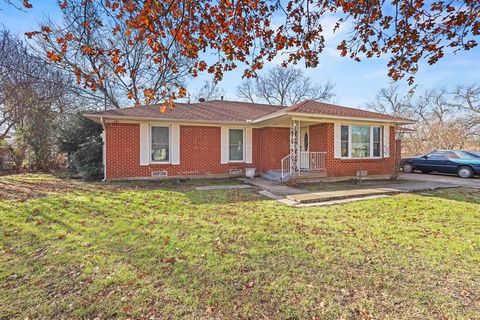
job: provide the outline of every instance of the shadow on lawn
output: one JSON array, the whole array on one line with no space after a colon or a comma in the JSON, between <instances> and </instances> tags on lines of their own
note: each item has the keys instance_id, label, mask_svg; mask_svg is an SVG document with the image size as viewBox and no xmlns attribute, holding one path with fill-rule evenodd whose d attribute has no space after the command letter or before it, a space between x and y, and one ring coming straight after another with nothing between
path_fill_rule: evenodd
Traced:
<instances>
[{"instance_id":1,"label":"shadow on lawn","mask_svg":"<svg viewBox=\"0 0 480 320\"><path fill-rule=\"evenodd\" d=\"M185 195L189 200L192 204L226 204L230 203L251 202L262 200L265 200L266 198L259 194L257 189L250 188L248 189L217 190L203 191L197 191L195 190L184 192Z\"/></svg>"},{"instance_id":2,"label":"shadow on lawn","mask_svg":"<svg viewBox=\"0 0 480 320\"><path fill-rule=\"evenodd\" d=\"M175 180L164 180L128 181L108 182L109 185L131 190L159 190L179 192L185 195L192 204L221 204L256 201L266 199L258 193L258 188L218 190L195 190L195 187L204 186L227 185L235 185L244 184L233 178L226 179L197 179Z\"/></svg>"}]
</instances>

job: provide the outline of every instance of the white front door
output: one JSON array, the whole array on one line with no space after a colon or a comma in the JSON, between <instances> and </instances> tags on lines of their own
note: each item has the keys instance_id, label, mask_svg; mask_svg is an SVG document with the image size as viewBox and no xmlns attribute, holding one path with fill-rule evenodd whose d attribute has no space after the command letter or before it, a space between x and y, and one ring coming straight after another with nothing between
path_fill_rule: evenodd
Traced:
<instances>
[{"instance_id":1,"label":"white front door","mask_svg":"<svg viewBox=\"0 0 480 320\"><path fill-rule=\"evenodd\" d=\"M300 169L303 170L309 170L310 166L309 145L310 145L309 136L309 127L302 127L300 131L300 156L299 154L300 162Z\"/></svg>"}]
</instances>

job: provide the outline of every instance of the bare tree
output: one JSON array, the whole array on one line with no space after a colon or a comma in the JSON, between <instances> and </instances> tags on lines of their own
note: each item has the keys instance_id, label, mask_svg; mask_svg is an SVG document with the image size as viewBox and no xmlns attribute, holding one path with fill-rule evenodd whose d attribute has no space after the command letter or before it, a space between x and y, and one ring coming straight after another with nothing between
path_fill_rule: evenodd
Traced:
<instances>
[{"instance_id":1,"label":"bare tree","mask_svg":"<svg viewBox=\"0 0 480 320\"><path fill-rule=\"evenodd\" d=\"M303 70L294 68L275 67L271 69L263 76L259 76L255 79L249 79L242 82L237 88L237 96L245 100L252 102L262 102L274 105L287 106L294 105L303 100L328 101L334 97L334 84L328 80L323 84L314 84L310 77L306 76Z\"/></svg>"},{"instance_id":2,"label":"bare tree","mask_svg":"<svg viewBox=\"0 0 480 320\"><path fill-rule=\"evenodd\" d=\"M21 11L25 11L26 7L30 6L29 5L28 3L24 2L21 0L3 0L3 2ZM27 4L27 6L24 5ZM0 9L1 11L1 7Z\"/></svg>"},{"instance_id":3,"label":"bare tree","mask_svg":"<svg viewBox=\"0 0 480 320\"><path fill-rule=\"evenodd\" d=\"M474 134L478 137L480 136L480 84L471 84L469 85L463 85L457 86L453 92L454 99L453 105L456 106L457 110L466 114L466 117Z\"/></svg>"},{"instance_id":4,"label":"bare tree","mask_svg":"<svg viewBox=\"0 0 480 320\"><path fill-rule=\"evenodd\" d=\"M225 94L225 90L218 85L218 84L213 81L205 81L202 87L198 90L194 92L192 96L189 96L189 102L197 102L201 100L199 99L209 100L213 100L222 98Z\"/></svg>"},{"instance_id":5,"label":"bare tree","mask_svg":"<svg viewBox=\"0 0 480 320\"><path fill-rule=\"evenodd\" d=\"M403 137L403 147L402 154L407 155L422 154L437 149L456 149L468 148L472 143L472 138L475 134L478 123L475 116L478 105L480 89L475 85L459 86L452 92L445 89L434 89L426 90L414 99L410 96L402 96L398 87L391 87L380 91L374 102L367 105L373 110L413 119L417 121L412 127L413 132Z\"/></svg>"},{"instance_id":6,"label":"bare tree","mask_svg":"<svg viewBox=\"0 0 480 320\"><path fill-rule=\"evenodd\" d=\"M17 167L22 163L27 147L31 152L32 157L30 163L33 168L41 170L47 170L53 157L54 147L52 139L56 120L59 115L63 114L71 103L71 93L68 88L71 79L58 69L53 68L44 61L30 54L24 43L16 37L11 35L8 31L4 30L0 32L0 124L0 137L4 137L8 134L14 136L14 141L6 147L16 159Z\"/></svg>"},{"instance_id":7,"label":"bare tree","mask_svg":"<svg viewBox=\"0 0 480 320\"><path fill-rule=\"evenodd\" d=\"M6 136L15 129L15 126L22 126L27 107L25 103L29 98L21 88L31 85L32 79L29 75L33 68L30 64L30 58L28 51L23 42L16 37L12 35L6 30L1 30L0 33L0 139Z\"/></svg>"},{"instance_id":8,"label":"bare tree","mask_svg":"<svg viewBox=\"0 0 480 320\"><path fill-rule=\"evenodd\" d=\"M75 4L69 6L63 11L63 23L57 24L49 20L41 24L49 26L46 35L36 37L38 46L44 55L55 61L58 67L74 76L85 90L80 93L103 104L107 108L112 106L118 108L125 106L132 100L137 104L144 102L156 103L167 97L172 88L181 87L190 67L186 58L171 60L171 54L178 53L179 48L171 41L167 40L161 45L168 49L162 59L158 58L153 61L154 50L140 34L131 34L135 32L128 28L126 18L121 18L107 10L105 1L92 1L74 0ZM67 42L76 44L66 46Z\"/></svg>"},{"instance_id":9,"label":"bare tree","mask_svg":"<svg viewBox=\"0 0 480 320\"><path fill-rule=\"evenodd\" d=\"M380 89L380 90L376 96L375 101L367 104L367 108L380 113L386 114L390 114L395 116L409 118L412 114L411 95L404 95L402 94L398 85L392 83L389 87Z\"/></svg>"}]
</instances>

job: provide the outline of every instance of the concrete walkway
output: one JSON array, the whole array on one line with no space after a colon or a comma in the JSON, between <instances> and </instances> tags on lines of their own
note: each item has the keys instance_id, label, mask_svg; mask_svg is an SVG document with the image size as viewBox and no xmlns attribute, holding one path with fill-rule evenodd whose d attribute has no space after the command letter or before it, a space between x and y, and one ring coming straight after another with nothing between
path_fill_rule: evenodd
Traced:
<instances>
[{"instance_id":1,"label":"concrete walkway","mask_svg":"<svg viewBox=\"0 0 480 320\"><path fill-rule=\"evenodd\" d=\"M323 202L356 198L360 198L383 195L389 195L407 192L413 192L438 189L443 188L450 188L453 186L443 183L425 182L423 183L396 184L384 185L380 187L362 188L351 189L334 191L318 192L288 195L287 198L298 203L302 203Z\"/></svg>"},{"instance_id":2,"label":"concrete walkway","mask_svg":"<svg viewBox=\"0 0 480 320\"><path fill-rule=\"evenodd\" d=\"M258 187L270 192L278 196L283 196L297 194L304 193L304 191L287 186L276 182L261 178L255 178L251 179L243 178L239 179L246 183L251 184Z\"/></svg>"},{"instance_id":3,"label":"concrete walkway","mask_svg":"<svg viewBox=\"0 0 480 320\"><path fill-rule=\"evenodd\" d=\"M475 188L480 188L480 178L477 177L468 179L462 178L457 177L459 176L451 175L432 174L410 173L411 174L401 173L398 179L424 182L441 183L447 185L460 187Z\"/></svg>"},{"instance_id":4,"label":"concrete walkway","mask_svg":"<svg viewBox=\"0 0 480 320\"><path fill-rule=\"evenodd\" d=\"M352 202L355 201L385 197L400 193L414 192L439 189L444 188L463 187L480 188L480 180L476 179L463 179L452 177L412 174L408 175L404 174L399 178L407 180L416 180L417 182L398 184L387 184L362 188L353 186L345 190L318 192L307 192L272 181L260 178L248 179L244 178L240 180L263 189L260 193L265 196L276 200L284 204L297 207L314 206L321 206Z\"/></svg>"}]
</instances>

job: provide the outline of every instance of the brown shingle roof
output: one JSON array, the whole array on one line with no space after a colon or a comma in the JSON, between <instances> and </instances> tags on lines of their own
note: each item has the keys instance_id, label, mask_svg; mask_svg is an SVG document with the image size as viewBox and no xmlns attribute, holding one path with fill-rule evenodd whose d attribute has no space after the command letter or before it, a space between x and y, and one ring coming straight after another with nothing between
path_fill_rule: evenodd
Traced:
<instances>
[{"instance_id":1,"label":"brown shingle roof","mask_svg":"<svg viewBox=\"0 0 480 320\"><path fill-rule=\"evenodd\" d=\"M110 116L116 116L138 118L149 118L168 119L206 121L229 121L236 122L244 121L261 117L265 115L270 114L281 109L281 107L262 104L256 104L243 102L239 102L219 100L213 100L204 102L191 104L185 103L175 103L174 108L161 113L161 105L153 105L120 109L110 110L96 113L94 114L107 117Z\"/></svg>"},{"instance_id":2,"label":"brown shingle roof","mask_svg":"<svg viewBox=\"0 0 480 320\"><path fill-rule=\"evenodd\" d=\"M286 111L293 112L319 114L342 117L363 118L384 120L388 120L397 121L395 120L410 121L408 119L396 117L389 115L365 110L346 107L331 104L309 100L306 100L295 105L287 108Z\"/></svg>"},{"instance_id":3,"label":"brown shingle roof","mask_svg":"<svg viewBox=\"0 0 480 320\"><path fill-rule=\"evenodd\" d=\"M278 116L284 115L284 112L292 112L307 113L320 115L366 119L375 119L387 121L409 121L408 119L400 118L388 115L364 110L351 108L325 103L307 100L290 107L284 107L244 102L217 100L210 101L188 104L190 103L175 103L173 109L169 109L165 112L161 112L161 105L153 105L103 111L86 115L97 117L119 117L135 119L139 119L143 118L150 119L181 120L215 122L244 122L248 120L254 120L278 112Z\"/></svg>"}]
</instances>

